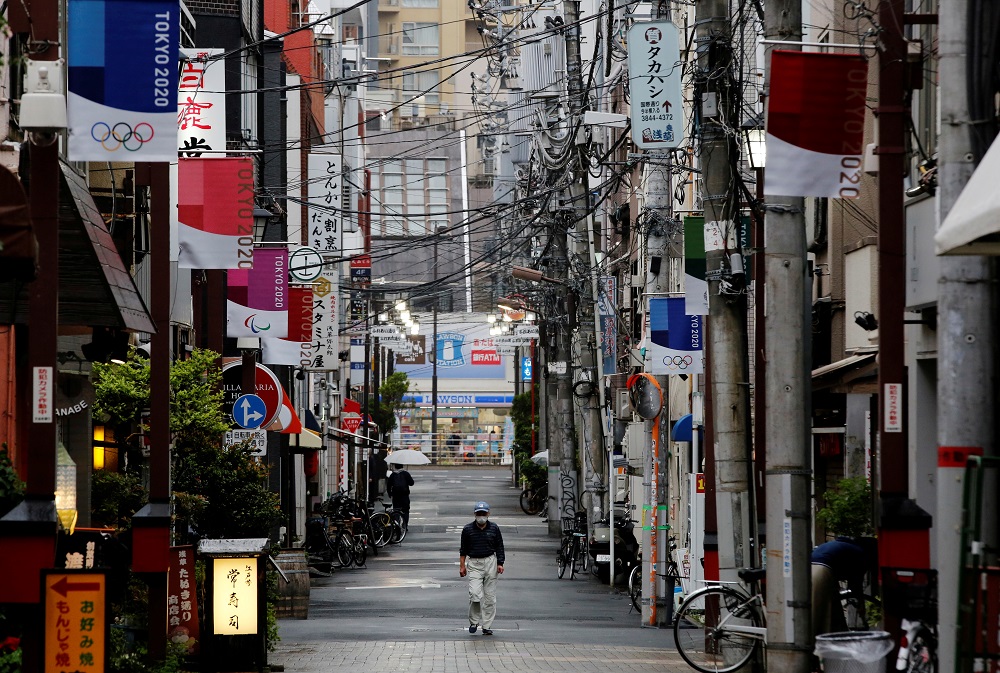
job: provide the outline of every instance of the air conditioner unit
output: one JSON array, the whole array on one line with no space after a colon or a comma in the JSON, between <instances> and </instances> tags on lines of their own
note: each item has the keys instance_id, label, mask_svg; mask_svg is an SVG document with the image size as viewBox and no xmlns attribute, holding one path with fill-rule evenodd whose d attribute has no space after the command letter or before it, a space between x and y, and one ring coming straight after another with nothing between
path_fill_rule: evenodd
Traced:
<instances>
[{"instance_id":1,"label":"air conditioner unit","mask_svg":"<svg viewBox=\"0 0 1000 673\"><path fill-rule=\"evenodd\" d=\"M495 175L496 170L496 157L494 156L484 158L483 163L483 175Z\"/></svg>"},{"instance_id":2,"label":"air conditioner unit","mask_svg":"<svg viewBox=\"0 0 1000 673\"><path fill-rule=\"evenodd\" d=\"M628 424L624 452L629 465L633 470L634 474L639 475L644 467L643 456L647 440L648 433L644 422L633 422Z\"/></svg>"}]
</instances>

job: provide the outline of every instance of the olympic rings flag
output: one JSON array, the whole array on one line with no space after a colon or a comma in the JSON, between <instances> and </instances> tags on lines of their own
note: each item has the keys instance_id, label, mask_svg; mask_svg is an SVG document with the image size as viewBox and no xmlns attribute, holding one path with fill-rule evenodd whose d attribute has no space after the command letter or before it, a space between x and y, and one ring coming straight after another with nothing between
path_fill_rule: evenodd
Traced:
<instances>
[{"instance_id":1,"label":"olympic rings flag","mask_svg":"<svg viewBox=\"0 0 1000 673\"><path fill-rule=\"evenodd\" d=\"M68 83L69 159L75 161L177 161L177 115L179 2L138 0L68 0Z\"/></svg>"},{"instance_id":2,"label":"olympic rings flag","mask_svg":"<svg viewBox=\"0 0 1000 673\"><path fill-rule=\"evenodd\" d=\"M654 298L650 300L649 330L646 341L646 372L653 374L704 374L702 315L687 315L685 311L685 299L681 296L676 298Z\"/></svg>"}]
</instances>

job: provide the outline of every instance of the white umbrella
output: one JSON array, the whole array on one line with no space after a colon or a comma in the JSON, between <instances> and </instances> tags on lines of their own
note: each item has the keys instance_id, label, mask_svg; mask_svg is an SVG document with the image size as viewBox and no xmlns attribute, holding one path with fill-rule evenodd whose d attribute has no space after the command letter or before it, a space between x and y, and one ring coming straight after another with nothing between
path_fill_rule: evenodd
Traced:
<instances>
[{"instance_id":1,"label":"white umbrella","mask_svg":"<svg viewBox=\"0 0 1000 673\"><path fill-rule=\"evenodd\" d=\"M531 460L537 464L542 465L548 465L548 451L546 450L537 453L532 456Z\"/></svg>"},{"instance_id":2,"label":"white umbrella","mask_svg":"<svg viewBox=\"0 0 1000 673\"><path fill-rule=\"evenodd\" d=\"M385 459L387 464L391 465L395 464L402 465L425 465L431 462L428 457L419 451L411 449L404 449L394 451L388 454Z\"/></svg>"}]
</instances>

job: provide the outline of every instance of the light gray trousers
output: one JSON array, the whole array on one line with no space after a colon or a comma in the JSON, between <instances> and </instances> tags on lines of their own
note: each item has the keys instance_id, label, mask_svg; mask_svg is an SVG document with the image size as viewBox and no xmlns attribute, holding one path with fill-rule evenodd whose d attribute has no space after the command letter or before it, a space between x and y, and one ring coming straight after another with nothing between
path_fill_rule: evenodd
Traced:
<instances>
[{"instance_id":1,"label":"light gray trousers","mask_svg":"<svg viewBox=\"0 0 1000 673\"><path fill-rule=\"evenodd\" d=\"M485 629L490 629L496 616L497 559L495 555L483 558L477 558L467 557L466 562L467 575L469 582L469 624L479 624Z\"/></svg>"}]
</instances>

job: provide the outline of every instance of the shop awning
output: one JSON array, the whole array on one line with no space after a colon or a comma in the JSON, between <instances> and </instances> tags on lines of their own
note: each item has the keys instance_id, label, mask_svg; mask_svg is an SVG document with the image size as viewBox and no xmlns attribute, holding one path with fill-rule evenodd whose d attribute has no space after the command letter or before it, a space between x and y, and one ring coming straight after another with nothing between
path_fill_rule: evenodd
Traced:
<instances>
[{"instance_id":1,"label":"shop awning","mask_svg":"<svg viewBox=\"0 0 1000 673\"><path fill-rule=\"evenodd\" d=\"M1000 191L996 187L996 177L1000 172L1000 140L995 140L963 189L935 235L936 255L1000 255Z\"/></svg>"},{"instance_id":2,"label":"shop awning","mask_svg":"<svg viewBox=\"0 0 1000 673\"><path fill-rule=\"evenodd\" d=\"M307 429L303 429L301 433L293 434L289 434L289 446L293 453L296 452L295 449L308 450L318 450L324 448L321 436L317 433Z\"/></svg>"},{"instance_id":3,"label":"shop awning","mask_svg":"<svg viewBox=\"0 0 1000 673\"><path fill-rule=\"evenodd\" d=\"M812 390L817 391L826 390L839 393L858 392L872 392L859 390L861 385L877 385L877 352L866 352L855 354L843 359L818 368L812 371Z\"/></svg>"},{"instance_id":4,"label":"shop awning","mask_svg":"<svg viewBox=\"0 0 1000 673\"><path fill-rule=\"evenodd\" d=\"M389 446L389 444L378 440L367 438L363 435L351 432L338 428L330 428L326 436L335 441L345 443L352 440L358 442L367 441L375 445Z\"/></svg>"},{"instance_id":5,"label":"shop awning","mask_svg":"<svg viewBox=\"0 0 1000 673\"><path fill-rule=\"evenodd\" d=\"M692 442L692 427L693 423L692 414L685 414L676 421L671 429L671 440L677 442Z\"/></svg>"},{"instance_id":6,"label":"shop awning","mask_svg":"<svg viewBox=\"0 0 1000 673\"><path fill-rule=\"evenodd\" d=\"M123 262L83 177L67 164L61 163L59 218L59 307L58 318L60 326L104 327L150 333L156 331L145 304ZM0 283L0 314L13 317L12 322L27 323L27 297L25 292L16 292L12 283ZM41 282L49 281L42 270Z\"/></svg>"}]
</instances>

